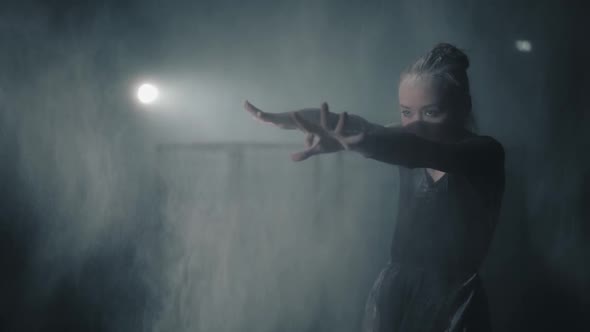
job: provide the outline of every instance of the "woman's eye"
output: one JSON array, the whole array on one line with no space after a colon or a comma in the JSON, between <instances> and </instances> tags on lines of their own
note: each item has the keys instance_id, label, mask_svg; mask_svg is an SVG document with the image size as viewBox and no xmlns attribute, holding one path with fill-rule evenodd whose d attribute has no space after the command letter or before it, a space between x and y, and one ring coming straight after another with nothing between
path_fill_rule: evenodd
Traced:
<instances>
[{"instance_id":1,"label":"woman's eye","mask_svg":"<svg viewBox=\"0 0 590 332\"><path fill-rule=\"evenodd\" d=\"M439 115L440 113L440 111L436 110L426 110L425 112L425 116L426 115L430 117L434 117Z\"/></svg>"}]
</instances>

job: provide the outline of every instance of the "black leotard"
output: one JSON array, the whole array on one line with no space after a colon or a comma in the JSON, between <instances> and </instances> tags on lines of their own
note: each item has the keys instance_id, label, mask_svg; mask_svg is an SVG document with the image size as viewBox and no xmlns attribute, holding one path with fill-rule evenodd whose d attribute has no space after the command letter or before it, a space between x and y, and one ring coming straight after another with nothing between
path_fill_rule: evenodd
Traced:
<instances>
[{"instance_id":1,"label":"black leotard","mask_svg":"<svg viewBox=\"0 0 590 332\"><path fill-rule=\"evenodd\" d=\"M470 134L444 142L434 141L402 128L375 127L356 150L371 158L400 166L400 189L398 217L391 245L391 260L377 280L367 302L364 331L489 331L485 298L477 275L477 271L487 252L499 212L504 186L504 156L502 146L492 138ZM438 181L434 182L425 168L431 168L447 172Z\"/></svg>"}]
</instances>

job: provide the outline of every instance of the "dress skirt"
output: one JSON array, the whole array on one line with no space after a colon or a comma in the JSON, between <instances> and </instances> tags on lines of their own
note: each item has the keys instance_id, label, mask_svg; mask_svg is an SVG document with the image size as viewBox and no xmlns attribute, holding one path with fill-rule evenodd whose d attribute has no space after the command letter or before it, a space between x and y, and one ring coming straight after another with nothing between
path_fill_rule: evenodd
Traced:
<instances>
[{"instance_id":1,"label":"dress skirt","mask_svg":"<svg viewBox=\"0 0 590 332\"><path fill-rule=\"evenodd\" d=\"M490 332L490 325L486 296L479 277L477 273L460 273L456 274L398 264L390 261L379 275L373 286L366 303L363 324L363 332Z\"/></svg>"}]
</instances>

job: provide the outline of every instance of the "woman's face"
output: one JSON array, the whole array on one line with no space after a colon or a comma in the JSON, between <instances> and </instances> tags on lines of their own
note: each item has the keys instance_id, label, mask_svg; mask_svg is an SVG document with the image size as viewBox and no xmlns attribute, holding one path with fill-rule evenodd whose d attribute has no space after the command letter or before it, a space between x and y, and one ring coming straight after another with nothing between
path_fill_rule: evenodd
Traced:
<instances>
[{"instance_id":1,"label":"woman's face","mask_svg":"<svg viewBox=\"0 0 590 332\"><path fill-rule=\"evenodd\" d=\"M415 76L408 76L401 81L399 88L400 113L402 126L404 126L419 121L430 123L443 123L449 118L448 113L441 106L441 102L440 94L430 80L426 79L422 79Z\"/></svg>"}]
</instances>

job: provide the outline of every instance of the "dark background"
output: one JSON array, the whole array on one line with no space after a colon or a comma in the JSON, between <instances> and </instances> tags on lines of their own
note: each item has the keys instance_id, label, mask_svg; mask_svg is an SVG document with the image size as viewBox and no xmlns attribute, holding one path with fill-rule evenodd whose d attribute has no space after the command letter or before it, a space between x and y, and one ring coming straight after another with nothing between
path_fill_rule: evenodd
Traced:
<instances>
[{"instance_id":1,"label":"dark background","mask_svg":"<svg viewBox=\"0 0 590 332\"><path fill-rule=\"evenodd\" d=\"M240 109L245 98L266 109L283 111L330 102L334 111L345 109L380 123L396 121L397 83L401 69L438 42L451 42L465 50L471 59L470 76L479 131L500 139L507 151L507 186L502 215L490 254L482 270L495 331L534 331L589 330L590 310L590 116L586 94L590 89L588 4L584 1L310 1L212 1L3 1L0 6L0 260L2 268L0 314L1 331L357 331L363 300L386 255L395 210L396 180L390 169L351 157L332 156L292 166L286 157L298 135L256 125ZM162 100L149 108L134 101L134 88L145 79L160 85ZM530 39L533 49L528 53L516 51L515 40ZM187 205L199 209L180 214Z\"/></svg>"}]
</instances>

